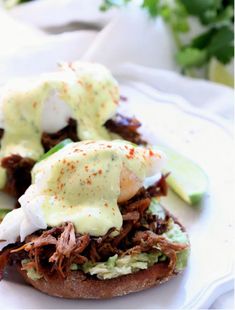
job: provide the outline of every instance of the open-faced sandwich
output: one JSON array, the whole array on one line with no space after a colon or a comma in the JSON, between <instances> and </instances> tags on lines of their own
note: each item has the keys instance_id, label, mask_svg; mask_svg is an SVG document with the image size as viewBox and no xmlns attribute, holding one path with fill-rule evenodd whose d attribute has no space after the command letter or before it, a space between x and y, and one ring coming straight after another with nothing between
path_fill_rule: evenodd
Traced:
<instances>
[{"instance_id":1,"label":"open-faced sandwich","mask_svg":"<svg viewBox=\"0 0 235 310\"><path fill-rule=\"evenodd\" d=\"M109 71L101 65L92 63L76 62L71 64L64 64L60 66L60 72L48 73L35 78L15 81L1 90L0 107L0 138L1 142L0 157L0 189L14 197L19 198L25 191L31 183L31 170L36 161L46 152L63 140L68 138L75 142L89 139L96 140L111 140L118 137L139 144L144 144L137 130L140 124L136 119L124 117L116 112L120 98L118 84Z\"/></svg>"},{"instance_id":2,"label":"open-faced sandwich","mask_svg":"<svg viewBox=\"0 0 235 310\"><path fill-rule=\"evenodd\" d=\"M14 264L25 280L39 290L50 295L68 298L109 298L123 295L145 289L168 280L186 267L190 247L187 235L182 225L160 204L160 197L168 192L165 177L161 173L165 160L164 155L156 150L139 146L122 140L112 141L86 141L68 144L58 151L37 163L32 170L32 184L19 200L21 207L8 213L0 225L0 270L3 277L5 266Z\"/></svg>"}]
</instances>

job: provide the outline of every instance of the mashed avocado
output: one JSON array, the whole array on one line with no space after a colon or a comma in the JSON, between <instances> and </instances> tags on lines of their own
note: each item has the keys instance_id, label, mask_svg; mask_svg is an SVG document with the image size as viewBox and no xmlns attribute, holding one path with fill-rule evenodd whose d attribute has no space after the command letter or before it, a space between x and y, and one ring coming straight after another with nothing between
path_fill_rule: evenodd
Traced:
<instances>
[{"instance_id":1,"label":"mashed avocado","mask_svg":"<svg viewBox=\"0 0 235 310\"><path fill-rule=\"evenodd\" d=\"M146 269L158 262L160 257L163 257L162 253L158 252L159 253L143 253L135 255L127 255L119 258L118 255L113 255L115 256L109 258L107 262L93 264L89 262L83 265L82 269L85 273L89 273L91 275L96 275L100 279L109 279L128 274L141 270Z\"/></svg>"},{"instance_id":2,"label":"mashed avocado","mask_svg":"<svg viewBox=\"0 0 235 310\"><path fill-rule=\"evenodd\" d=\"M185 269L187 265L190 252L190 249L188 248L182 251L177 253L177 257L176 270L177 271L179 272Z\"/></svg>"},{"instance_id":3,"label":"mashed avocado","mask_svg":"<svg viewBox=\"0 0 235 310\"><path fill-rule=\"evenodd\" d=\"M119 258L117 254L109 258L108 261L96 263L88 262L82 265L72 264L71 263L70 270L73 271L81 270L85 273L89 273L91 275L97 276L97 278L104 280L118 277L124 275L132 273L137 271L146 269L153 265L159 261L163 261L167 258L162 253L158 252L159 253L143 253L136 255L127 255ZM34 268L28 268L27 271L27 276L31 279L35 281L41 278L41 275L37 273ZM23 267L31 260L26 259L21 262Z\"/></svg>"},{"instance_id":4,"label":"mashed avocado","mask_svg":"<svg viewBox=\"0 0 235 310\"><path fill-rule=\"evenodd\" d=\"M189 241L186 233L182 231L179 225L174 223L173 219L172 221L171 219L170 228L164 235L166 238L172 242L177 243L184 243L189 244ZM176 270L179 271L183 270L186 266L188 261L188 258L190 253L190 249L188 248L184 250L177 253L177 257Z\"/></svg>"},{"instance_id":5,"label":"mashed avocado","mask_svg":"<svg viewBox=\"0 0 235 310\"><path fill-rule=\"evenodd\" d=\"M26 270L27 274L28 278L29 278L35 281L42 278L42 276L34 269L36 268L29 268ZM27 265L30 261L29 259L25 259L21 261L22 267L26 267L24 266Z\"/></svg>"},{"instance_id":6,"label":"mashed avocado","mask_svg":"<svg viewBox=\"0 0 235 310\"><path fill-rule=\"evenodd\" d=\"M158 200L156 198L152 198L151 203L149 207L149 212L151 212L151 213L156 215L159 219L164 219L165 217L165 211L162 207Z\"/></svg>"}]
</instances>

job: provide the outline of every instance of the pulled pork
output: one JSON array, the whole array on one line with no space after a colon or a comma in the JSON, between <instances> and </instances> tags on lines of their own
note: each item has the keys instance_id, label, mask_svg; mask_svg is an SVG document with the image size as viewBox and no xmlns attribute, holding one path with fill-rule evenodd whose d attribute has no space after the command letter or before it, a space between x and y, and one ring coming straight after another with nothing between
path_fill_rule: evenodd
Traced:
<instances>
[{"instance_id":1,"label":"pulled pork","mask_svg":"<svg viewBox=\"0 0 235 310\"><path fill-rule=\"evenodd\" d=\"M141 127L141 124L137 119L133 118L125 117L120 114L116 114L114 118L109 120L105 123L105 127L110 130L110 131L119 135L124 139L128 141L132 142L138 145L146 145L146 141L143 140L141 136L138 132L138 128Z\"/></svg>"},{"instance_id":2,"label":"pulled pork","mask_svg":"<svg viewBox=\"0 0 235 310\"><path fill-rule=\"evenodd\" d=\"M1 164L6 170L7 174L7 181L5 186L4 191L14 197L17 198L24 194L25 190L28 188L31 183L31 170L36 161L29 158L23 158L19 155L14 154L2 159ZM119 134L123 139L130 141L137 144L146 144L141 138L141 137L137 130L141 125L137 120L125 117L118 114L116 119L111 120L106 122L105 127L112 132ZM68 138L75 142L80 141L77 135L77 122L73 119L70 118L68 121L68 125L59 131L55 133L51 134L45 133L42 134L41 142L46 152L60 142ZM0 140L4 134L4 130L0 128Z\"/></svg>"},{"instance_id":3,"label":"pulled pork","mask_svg":"<svg viewBox=\"0 0 235 310\"><path fill-rule=\"evenodd\" d=\"M79 141L79 139L77 135L77 122L73 119L70 118L68 121L68 125L59 131L55 133L50 134L46 133L43 133L42 136L41 141L44 148L45 152L49 151L50 149L62 141L68 138L75 142Z\"/></svg>"},{"instance_id":4,"label":"pulled pork","mask_svg":"<svg viewBox=\"0 0 235 310\"><path fill-rule=\"evenodd\" d=\"M137 130L141 127L141 123L136 119L123 116L120 114L116 114L114 118L107 121L104 125L108 130L119 135L124 139L139 145L146 145L146 143L141 137ZM80 141L77 135L77 122L73 119L69 118L68 125L59 131L55 133L51 134L45 133L42 134L42 144L46 152L54 146L65 139L68 138L75 142Z\"/></svg>"},{"instance_id":5,"label":"pulled pork","mask_svg":"<svg viewBox=\"0 0 235 310\"><path fill-rule=\"evenodd\" d=\"M31 183L31 170L35 163L35 161L29 158L24 158L19 155L15 155L13 154L2 159L1 162L2 167L6 169L7 175L7 180L6 184L4 188L4 191L10 195L17 198L24 194L25 190L28 188Z\"/></svg>"},{"instance_id":6,"label":"pulled pork","mask_svg":"<svg viewBox=\"0 0 235 310\"><path fill-rule=\"evenodd\" d=\"M166 262L173 273L176 262L176 252L186 248L187 244L177 244L169 242L162 234L167 231L171 216L166 212L166 216L164 220L159 218L148 211L148 208L151 202L152 187L148 189L142 188L132 199L119 205L123 218L123 226L120 232L117 236L113 236L115 229L110 229L103 237L92 237L86 234L82 235L76 234L73 224L69 222L61 226L50 229L37 231L26 238L25 242L20 244L18 243L12 246L6 247L0 254L0 273L2 273L5 266L13 262L17 264L21 263L22 258L28 258L29 262L23 266L24 269L33 268L40 274L46 278L56 272L62 277L66 277L73 263L80 265L88 261L97 262L105 261L111 256L117 254L120 256L138 254L142 252L153 252L160 251L167 256ZM155 189L154 193L162 193L162 187L165 181L164 177L155 184Z\"/></svg>"}]
</instances>

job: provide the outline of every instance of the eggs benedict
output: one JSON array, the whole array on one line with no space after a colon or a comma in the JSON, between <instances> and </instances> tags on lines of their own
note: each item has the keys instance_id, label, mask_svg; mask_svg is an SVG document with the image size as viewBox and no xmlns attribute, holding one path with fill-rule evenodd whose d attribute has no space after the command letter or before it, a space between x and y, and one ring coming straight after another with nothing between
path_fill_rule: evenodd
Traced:
<instances>
[{"instance_id":1,"label":"eggs benedict","mask_svg":"<svg viewBox=\"0 0 235 310\"><path fill-rule=\"evenodd\" d=\"M165 156L156 150L142 147L122 140L106 141L89 141L68 144L58 151L37 163L32 170L32 183L19 200L21 207L8 213L0 225L0 273L9 264L14 263L27 282L36 288L50 295L68 298L108 298L142 290L167 280L181 271L186 267L189 251L189 240L182 226L159 202L159 197L167 193L165 177L160 174L165 162Z\"/></svg>"},{"instance_id":2,"label":"eggs benedict","mask_svg":"<svg viewBox=\"0 0 235 310\"><path fill-rule=\"evenodd\" d=\"M90 140L98 140L102 139L109 140L120 137L138 144L144 143L136 129L141 125L137 120L124 117L116 113L120 98L118 84L109 71L101 65L92 63L76 62L68 64L62 64L58 72L44 74L35 78L23 80L18 80L6 86L1 90L0 105L0 136L1 140L0 159L0 189L17 198L22 195L31 182L30 171L37 160L46 152L61 141L69 137L72 141Z\"/></svg>"}]
</instances>

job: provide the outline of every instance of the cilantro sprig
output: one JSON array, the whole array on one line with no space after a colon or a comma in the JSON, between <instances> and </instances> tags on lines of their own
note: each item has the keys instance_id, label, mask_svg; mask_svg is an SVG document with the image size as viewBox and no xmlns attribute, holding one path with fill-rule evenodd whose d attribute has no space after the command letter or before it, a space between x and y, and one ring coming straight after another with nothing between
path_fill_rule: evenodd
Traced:
<instances>
[{"instance_id":1,"label":"cilantro sprig","mask_svg":"<svg viewBox=\"0 0 235 310\"><path fill-rule=\"evenodd\" d=\"M233 0L176 0L172 1L164 0L143 0L141 5L143 9L147 10L152 18L155 18L161 16L170 27L178 47L178 50L176 54L176 61L181 68L183 73L189 73L191 69L206 67L212 58L216 58L220 63L227 64L232 60L234 55L234 33L233 29L234 15L234 4ZM206 30L199 35L194 37L189 43L185 44L182 43L182 35L190 31L190 17L197 18ZM122 7L133 1L131 0L104 0L102 7L102 10L106 10L112 7Z\"/></svg>"}]
</instances>

